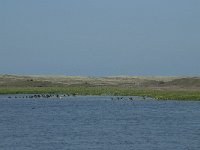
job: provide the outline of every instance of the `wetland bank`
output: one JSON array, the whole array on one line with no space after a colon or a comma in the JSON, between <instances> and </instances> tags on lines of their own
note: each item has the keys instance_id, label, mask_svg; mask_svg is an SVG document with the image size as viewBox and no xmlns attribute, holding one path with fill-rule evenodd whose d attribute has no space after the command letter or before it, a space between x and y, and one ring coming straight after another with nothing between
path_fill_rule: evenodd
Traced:
<instances>
[{"instance_id":1,"label":"wetland bank","mask_svg":"<svg viewBox=\"0 0 200 150\"><path fill-rule=\"evenodd\" d=\"M159 77L153 77L131 76L121 76L99 77L92 77L70 76L47 76L29 75L25 76L21 75L0 75L0 94L58 94L81 95L100 95L123 96L140 96L166 100L166 99L173 100L200 100L200 77L167 77L163 76Z\"/></svg>"}]
</instances>

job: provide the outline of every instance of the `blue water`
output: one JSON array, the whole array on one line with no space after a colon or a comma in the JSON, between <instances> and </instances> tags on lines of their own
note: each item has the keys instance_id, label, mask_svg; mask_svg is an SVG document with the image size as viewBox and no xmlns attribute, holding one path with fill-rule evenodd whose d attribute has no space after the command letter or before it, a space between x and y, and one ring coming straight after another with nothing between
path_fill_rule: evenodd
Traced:
<instances>
[{"instance_id":1,"label":"blue water","mask_svg":"<svg viewBox=\"0 0 200 150\"><path fill-rule=\"evenodd\" d=\"M45 99L43 98L36 99L16 98L18 99L12 98L8 99L6 95L0 95L0 149L3 150L84 150L156 150L200 150L200 102L174 101L157 101L149 99L143 100L138 97L134 97L132 101L125 98L118 100L116 97L112 100L110 96L101 96L97 97L93 96L86 96L66 97L62 99L54 98Z\"/></svg>"}]
</instances>

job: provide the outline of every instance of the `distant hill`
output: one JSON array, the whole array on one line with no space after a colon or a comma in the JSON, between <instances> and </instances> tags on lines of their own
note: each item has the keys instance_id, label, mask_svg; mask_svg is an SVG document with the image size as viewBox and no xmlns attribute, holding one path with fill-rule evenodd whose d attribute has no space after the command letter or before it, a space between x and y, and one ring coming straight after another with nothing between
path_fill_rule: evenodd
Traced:
<instances>
[{"instance_id":1,"label":"distant hill","mask_svg":"<svg viewBox=\"0 0 200 150\"><path fill-rule=\"evenodd\" d=\"M55 87L76 86L117 86L136 87L163 88L185 88L200 89L200 77L173 77L161 76L157 77L133 76L119 76L99 77L95 77L63 76L47 76L31 75L27 76L17 75L0 75L0 87L50 87L57 86Z\"/></svg>"},{"instance_id":2,"label":"distant hill","mask_svg":"<svg viewBox=\"0 0 200 150\"><path fill-rule=\"evenodd\" d=\"M187 77L189 78L185 78L175 79L171 81L165 83L164 85L167 86L176 86L190 88L190 87L195 88L200 88L200 77Z\"/></svg>"}]
</instances>

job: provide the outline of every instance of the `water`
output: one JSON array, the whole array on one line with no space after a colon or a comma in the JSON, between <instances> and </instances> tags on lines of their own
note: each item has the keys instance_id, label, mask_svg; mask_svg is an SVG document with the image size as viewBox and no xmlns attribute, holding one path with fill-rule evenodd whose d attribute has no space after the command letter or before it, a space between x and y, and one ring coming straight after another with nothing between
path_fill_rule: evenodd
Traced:
<instances>
[{"instance_id":1,"label":"water","mask_svg":"<svg viewBox=\"0 0 200 150\"><path fill-rule=\"evenodd\" d=\"M133 150L167 150L171 149L176 150L200 150L200 102L172 101L166 101L144 100L135 96L132 102L126 98L122 100L112 99L108 96L94 97L96 96L86 96L68 97L61 99L54 98L46 99L42 98L38 99L20 99L7 98L7 95L0 96L0 149L5 150L76 150Z\"/></svg>"}]
</instances>

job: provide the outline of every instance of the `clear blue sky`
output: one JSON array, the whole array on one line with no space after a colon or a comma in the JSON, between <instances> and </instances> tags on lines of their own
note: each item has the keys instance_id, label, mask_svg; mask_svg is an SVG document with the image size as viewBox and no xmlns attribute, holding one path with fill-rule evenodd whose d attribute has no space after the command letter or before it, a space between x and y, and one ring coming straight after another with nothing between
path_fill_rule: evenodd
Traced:
<instances>
[{"instance_id":1,"label":"clear blue sky","mask_svg":"<svg viewBox=\"0 0 200 150\"><path fill-rule=\"evenodd\" d=\"M200 0L0 0L0 74L51 74L74 75L96 76L117 75L200 75Z\"/></svg>"}]
</instances>

